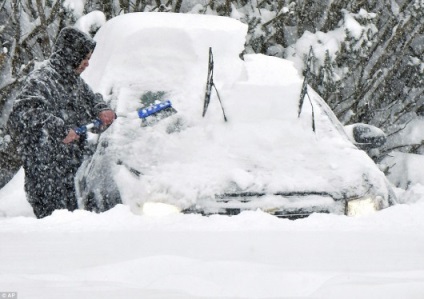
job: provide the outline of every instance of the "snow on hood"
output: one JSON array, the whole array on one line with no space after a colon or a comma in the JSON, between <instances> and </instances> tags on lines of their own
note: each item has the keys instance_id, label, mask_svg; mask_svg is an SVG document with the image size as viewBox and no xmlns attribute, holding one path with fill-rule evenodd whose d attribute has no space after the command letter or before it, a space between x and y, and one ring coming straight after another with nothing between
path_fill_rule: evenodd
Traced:
<instances>
[{"instance_id":1,"label":"snow on hood","mask_svg":"<svg viewBox=\"0 0 424 299\"><path fill-rule=\"evenodd\" d=\"M102 137L109 139L110 159L119 159L144 174L139 178L131 175L125 167L115 165L115 174L124 202L133 205L135 200L141 202L152 200L165 201L173 200L185 207L192 205L199 198L211 197L226 192L246 192L325 191L340 197L349 196L355 197L378 194L388 198L387 181L366 153L355 148L345 134L342 127L324 101L310 88L309 92L315 112L316 132L311 131L312 109L307 97L304 103L302 113L298 118L298 102L303 80L291 62L282 59L260 55L244 55L244 61L238 57L244 48L247 26L233 19L213 16L160 13L134 13L114 18L102 27L95 38L98 44L84 77L93 87L111 100L118 114L128 113L140 107L140 96L147 91L166 91L178 113L152 127L141 128L139 119L119 118ZM221 108L214 90L207 115L201 118L207 73L209 46L214 50L214 78L229 121L224 123Z\"/></svg>"}]
</instances>

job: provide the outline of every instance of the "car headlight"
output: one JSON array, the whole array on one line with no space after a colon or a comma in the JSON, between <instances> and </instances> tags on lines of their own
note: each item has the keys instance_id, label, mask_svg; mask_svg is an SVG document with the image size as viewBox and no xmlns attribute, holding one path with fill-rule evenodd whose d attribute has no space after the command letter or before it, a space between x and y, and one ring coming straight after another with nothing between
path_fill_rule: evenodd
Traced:
<instances>
[{"instance_id":1,"label":"car headlight","mask_svg":"<svg viewBox=\"0 0 424 299\"><path fill-rule=\"evenodd\" d=\"M176 206L169 204L157 202L147 202L143 204L142 211L143 214L149 216L166 216L168 215L180 213L181 209L180 209Z\"/></svg>"},{"instance_id":2,"label":"car headlight","mask_svg":"<svg viewBox=\"0 0 424 299\"><path fill-rule=\"evenodd\" d=\"M348 201L347 206L347 216L362 216L370 214L375 212L378 210L378 206L377 201L370 197L366 197L368 198L364 198L352 200Z\"/></svg>"}]
</instances>

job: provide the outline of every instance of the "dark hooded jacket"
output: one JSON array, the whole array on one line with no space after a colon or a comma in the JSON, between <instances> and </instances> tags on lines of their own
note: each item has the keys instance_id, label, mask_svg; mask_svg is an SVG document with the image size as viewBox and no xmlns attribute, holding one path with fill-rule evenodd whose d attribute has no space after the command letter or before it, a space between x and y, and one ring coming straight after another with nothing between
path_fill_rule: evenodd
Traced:
<instances>
[{"instance_id":1,"label":"dark hooded jacket","mask_svg":"<svg viewBox=\"0 0 424 299\"><path fill-rule=\"evenodd\" d=\"M100 94L94 94L88 85L74 71L90 51L95 49L95 42L87 35L73 28L68 27L61 31L53 49L52 57L30 75L15 102L12 113L9 117L9 127L14 139L18 139L20 152L25 156L34 156L40 153L46 155L65 155L64 159L80 155L83 142L75 142L66 146L62 141L67 135L70 130L89 123L96 118L99 112L108 108Z\"/></svg>"},{"instance_id":2,"label":"dark hooded jacket","mask_svg":"<svg viewBox=\"0 0 424 299\"><path fill-rule=\"evenodd\" d=\"M66 145L62 142L70 130L89 123L98 117L98 113L103 110L110 109L105 103L101 95L93 92L80 76L76 74L75 70L89 53L94 50L95 42L87 35L71 27L62 29L54 46L52 56L38 68L30 74L15 102L8 121L8 126L10 134L17 143L25 171L25 188L29 202L32 204L37 217L43 217L49 214L55 209L62 208L75 209L74 176L83 159L83 154L85 143L83 138ZM41 212L37 213L35 205L41 206ZM47 211L44 207L50 207Z\"/></svg>"}]
</instances>

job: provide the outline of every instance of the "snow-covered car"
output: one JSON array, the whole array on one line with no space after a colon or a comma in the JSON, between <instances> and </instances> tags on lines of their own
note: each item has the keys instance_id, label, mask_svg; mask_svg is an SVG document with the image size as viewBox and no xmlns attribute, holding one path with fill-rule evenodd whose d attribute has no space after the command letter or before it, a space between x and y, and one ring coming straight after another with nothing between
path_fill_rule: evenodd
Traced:
<instances>
[{"instance_id":1,"label":"snow-covered car","mask_svg":"<svg viewBox=\"0 0 424 299\"><path fill-rule=\"evenodd\" d=\"M262 210L281 217L301 217L316 212L324 212L353 215L364 209L379 210L395 203L395 196L386 178L366 153L353 145L336 117L320 96L310 87L299 116L299 101L303 80L291 61L257 54L243 55L247 26L234 19L214 16L160 13L136 13L119 16L104 24L95 37L97 47L83 76L95 91L101 92L116 111L118 117L111 127L99 136L96 153L79 171L78 178L80 204L91 210L104 211L119 203L128 204L136 213L154 205L168 204L185 213L220 214L236 214L245 210ZM137 110L160 100L169 100L178 112L152 125L144 125L135 115ZM207 112L203 115L206 83L211 77L210 48L213 54L213 88Z\"/></svg>"}]
</instances>

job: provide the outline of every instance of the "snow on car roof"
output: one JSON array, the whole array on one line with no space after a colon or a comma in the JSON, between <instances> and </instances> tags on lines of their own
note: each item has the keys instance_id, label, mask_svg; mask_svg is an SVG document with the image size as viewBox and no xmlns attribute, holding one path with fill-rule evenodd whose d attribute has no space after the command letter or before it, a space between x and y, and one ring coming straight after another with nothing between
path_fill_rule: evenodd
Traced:
<instances>
[{"instance_id":1,"label":"snow on car roof","mask_svg":"<svg viewBox=\"0 0 424 299\"><path fill-rule=\"evenodd\" d=\"M122 15L114 18L101 27L95 38L98 44L97 48L90 62L96 66L85 73L84 77L94 89L100 90L104 93L109 92L111 82L124 81L131 77L131 81L142 85L146 88L155 89L165 89L179 84L180 89L196 88L206 77L209 47L212 47L216 56L216 75L221 78L221 82L231 83L240 76L241 68L241 63L237 64L233 60L243 51L247 26L231 18L203 15L199 15L164 13L151 13L135 13Z\"/></svg>"}]
</instances>

